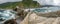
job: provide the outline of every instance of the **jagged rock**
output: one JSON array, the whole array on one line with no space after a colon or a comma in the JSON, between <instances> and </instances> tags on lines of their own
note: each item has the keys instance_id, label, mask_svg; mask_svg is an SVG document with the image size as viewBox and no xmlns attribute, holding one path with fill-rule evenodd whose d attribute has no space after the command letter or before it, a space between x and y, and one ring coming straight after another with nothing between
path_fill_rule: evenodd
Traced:
<instances>
[{"instance_id":1,"label":"jagged rock","mask_svg":"<svg viewBox=\"0 0 60 24\"><path fill-rule=\"evenodd\" d=\"M46 15L46 17L42 15L38 15L35 13L33 13L29 15L29 21L28 19L29 24L60 24L59 21L60 23L60 17L52 17L52 16L54 13L51 14L51 17L47 17ZM55 13L57 14L56 11ZM48 12L47 15L49 14Z\"/></svg>"}]
</instances>

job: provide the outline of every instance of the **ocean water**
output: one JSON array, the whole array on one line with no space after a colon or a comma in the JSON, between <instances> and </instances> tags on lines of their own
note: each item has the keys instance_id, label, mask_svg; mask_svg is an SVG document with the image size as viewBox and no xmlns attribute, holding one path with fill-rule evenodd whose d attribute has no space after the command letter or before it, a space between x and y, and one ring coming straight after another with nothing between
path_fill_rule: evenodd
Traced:
<instances>
[{"instance_id":1,"label":"ocean water","mask_svg":"<svg viewBox=\"0 0 60 24\"><path fill-rule=\"evenodd\" d=\"M60 10L60 7L41 7L43 8L38 8L37 10L37 8L34 10L32 11L37 12L54 12Z\"/></svg>"},{"instance_id":2,"label":"ocean water","mask_svg":"<svg viewBox=\"0 0 60 24\"><path fill-rule=\"evenodd\" d=\"M13 11L9 10L0 10L0 24L1 22L4 23L4 21L10 20L11 19L15 19L15 13Z\"/></svg>"}]
</instances>

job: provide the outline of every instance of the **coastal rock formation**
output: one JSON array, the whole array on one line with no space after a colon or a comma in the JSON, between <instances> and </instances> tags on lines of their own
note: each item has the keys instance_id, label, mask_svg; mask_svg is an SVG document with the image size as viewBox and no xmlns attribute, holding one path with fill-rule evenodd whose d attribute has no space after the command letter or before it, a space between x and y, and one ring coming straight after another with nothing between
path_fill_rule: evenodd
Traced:
<instances>
[{"instance_id":1,"label":"coastal rock formation","mask_svg":"<svg viewBox=\"0 0 60 24\"><path fill-rule=\"evenodd\" d=\"M58 14L60 13L58 13L59 11L56 12L48 13L44 15L38 15L36 13L33 13L29 15L29 19L28 19L29 24L60 24L60 18ZM58 16L54 17L55 15L54 14L58 15ZM45 15L48 15L48 17L46 16ZM50 14L50 16L49 15ZM54 15L54 16L53 15Z\"/></svg>"}]
</instances>

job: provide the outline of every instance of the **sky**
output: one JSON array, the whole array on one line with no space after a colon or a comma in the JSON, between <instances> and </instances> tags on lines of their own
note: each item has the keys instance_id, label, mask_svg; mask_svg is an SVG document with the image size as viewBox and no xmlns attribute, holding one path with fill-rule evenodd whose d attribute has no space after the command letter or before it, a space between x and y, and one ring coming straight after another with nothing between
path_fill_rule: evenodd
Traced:
<instances>
[{"instance_id":1,"label":"sky","mask_svg":"<svg viewBox=\"0 0 60 24\"><path fill-rule=\"evenodd\" d=\"M42 5L59 5L60 7L60 0L33 0L36 1ZM21 1L23 0L0 0L0 4L8 2L12 2Z\"/></svg>"},{"instance_id":2,"label":"sky","mask_svg":"<svg viewBox=\"0 0 60 24\"><path fill-rule=\"evenodd\" d=\"M59 5L60 7L60 0L33 0L36 1L42 5Z\"/></svg>"},{"instance_id":3,"label":"sky","mask_svg":"<svg viewBox=\"0 0 60 24\"><path fill-rule=\"evenodd\" d=\"M0 4L8 2L12 2L21 1L23 0L0 0Z\"/></svg>"}]
</instances>

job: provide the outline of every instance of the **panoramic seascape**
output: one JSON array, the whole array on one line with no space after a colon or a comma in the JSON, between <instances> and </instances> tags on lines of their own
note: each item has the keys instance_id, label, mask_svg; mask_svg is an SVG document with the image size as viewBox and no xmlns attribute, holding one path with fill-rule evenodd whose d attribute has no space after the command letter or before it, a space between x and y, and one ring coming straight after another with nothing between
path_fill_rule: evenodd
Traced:
<instances>
[{"instance_id":1,"label":"panoramic seascape","mask_svg":"<svg viewBox=\"0 0 60 24\"><path fill-rule=\"evenodd\" d=\"M60 24L60 0L0 0L0 24Z\"/></svg>"}]
</instances>

